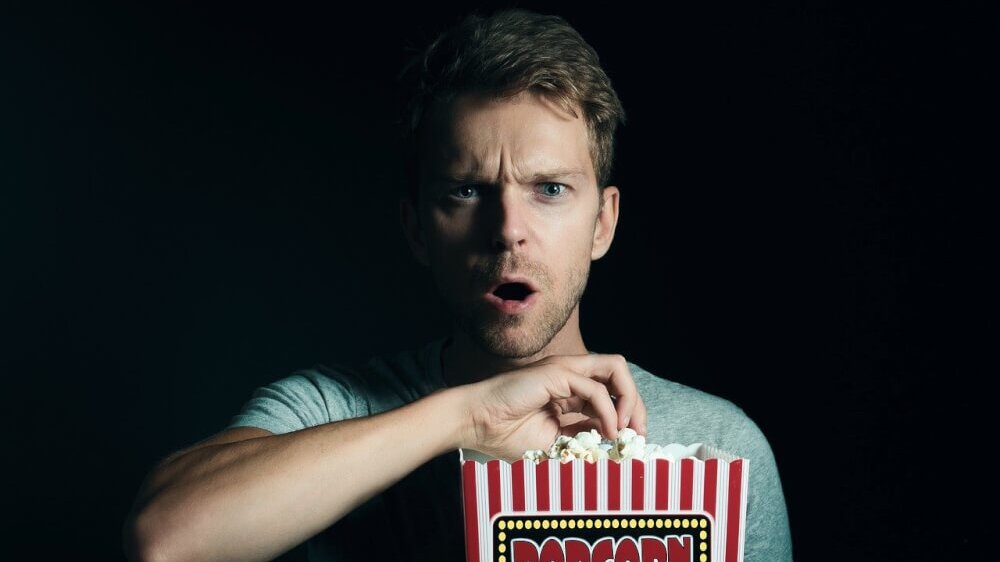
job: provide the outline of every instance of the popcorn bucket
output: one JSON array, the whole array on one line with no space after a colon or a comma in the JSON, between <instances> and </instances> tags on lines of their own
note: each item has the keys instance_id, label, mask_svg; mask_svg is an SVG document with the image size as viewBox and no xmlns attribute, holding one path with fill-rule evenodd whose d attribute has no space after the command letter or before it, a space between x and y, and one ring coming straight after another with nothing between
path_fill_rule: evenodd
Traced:
<instances>
[{"instance_id":1,"label":"popcorn bucket","mask_svg":"<svg viewBox=\"0 0 1000 562\"><path fill-rule=\"evenodd\" d=\"M639 562L741 562L743 555L749 461L702 444L695 456L676 460L665 459L616 461L607 459L590 462L578 458L565 462L549 459L537 463L524 459L510 463L468 449L460 451L467 562L605 562L609 560Z\"/></svg>"}]
</instances>

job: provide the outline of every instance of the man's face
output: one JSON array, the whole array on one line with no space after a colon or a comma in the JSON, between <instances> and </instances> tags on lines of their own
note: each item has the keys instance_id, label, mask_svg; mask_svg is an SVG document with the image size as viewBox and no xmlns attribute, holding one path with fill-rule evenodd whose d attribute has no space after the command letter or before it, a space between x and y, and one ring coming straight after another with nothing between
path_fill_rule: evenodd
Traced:
<instances>
[{"instance_id":1,"label":"man's face","mask_svg":"<svg viewBox=\"0 0 1000 562\"><path fill-rule=\"evenodd\" d=\"M462 96L432 117L423 167L419 241L414 231L410 239L418 259L431 269L438 293L460 327L485 350L494 355L511 358L529 357L543 349L567 324L585 290L591 261L606 254L617 216L617 189L610 187L614 194L614 216L608 233L606 221L599 221L599 198L584 119L571 116L539 95L527 93L503 102L476 96ZM496 306L491 290L505 275L524 277L538 291L525 300L521 294L500 294L523 302L512 310Z\"/></svg>"}]
</instances>

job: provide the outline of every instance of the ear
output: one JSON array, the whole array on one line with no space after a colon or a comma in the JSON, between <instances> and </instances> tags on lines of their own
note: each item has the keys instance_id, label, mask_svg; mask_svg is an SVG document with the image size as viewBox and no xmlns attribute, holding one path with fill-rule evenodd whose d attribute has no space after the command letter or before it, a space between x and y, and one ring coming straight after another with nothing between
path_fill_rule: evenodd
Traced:
<instances>
[{"instance_id":1,"label":"ear","mask_svg":"<svg viewBox=\"0 0 1000 562\"><path fill-rule=\"evenodd\" d=\"M404 234L415 258L419 263L425 267L429 267L429 261L427 255L427 249L424 243L419 220L418 211L414 206L409 197L404 196L400 200L399 205L400 219Z\"/></svg>"},{"instance_id":2,"label":"ear","mask_svg":"<svg viewBox=\"0 0 1000 562\"><path fill-rule=\"evenodd\" d=\"M592 251L592 260L597 260L604 256L610 248L614 235L619 213L619 200L620 192L616 186L607 186L603 191L595 227Z\"/></svg>"}]
</instances>

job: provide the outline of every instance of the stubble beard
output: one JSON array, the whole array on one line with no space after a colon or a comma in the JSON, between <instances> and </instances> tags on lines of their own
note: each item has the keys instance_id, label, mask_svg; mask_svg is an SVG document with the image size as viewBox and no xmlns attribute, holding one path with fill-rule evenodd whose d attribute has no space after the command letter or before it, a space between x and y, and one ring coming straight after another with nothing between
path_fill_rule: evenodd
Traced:
<instances>
[{"instance_id":1,"label":"stubble beard","mask_svg":"<svg viewBox=\"0 0 1000 562\"><path fill-rule=\"evenodd\" d=\"M534 308L521 315L511 315L499 313L487 302L480 300L471 305L444 298L453 318L461 329L486 353L510 359L519 359L533 356L545 348L564 327L584 294L589 276L589 261L582 269L572 269L567 279L568 295L562 299L544 290Z\"/></svg>"}]
</instances>

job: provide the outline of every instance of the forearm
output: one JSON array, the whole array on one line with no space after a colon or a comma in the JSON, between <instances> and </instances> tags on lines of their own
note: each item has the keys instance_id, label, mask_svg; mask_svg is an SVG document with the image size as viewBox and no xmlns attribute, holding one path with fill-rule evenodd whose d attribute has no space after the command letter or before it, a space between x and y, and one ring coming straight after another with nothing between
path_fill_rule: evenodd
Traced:
<instances>
[{"instance_id":1,"label":"forearm","mask_svg":"<svg viewBox=\"0 0 1000 562\"><path fill-rule=\"evenodd\" d=\"M268 560L313 536L426 462L461 445L465 404L463 386L435 393L391 412L308 428L301 431L196 449L157 468L149 479L149 497L136 516L133 529L140 551L155 560Z\"/></svg>"}]
</instances>

